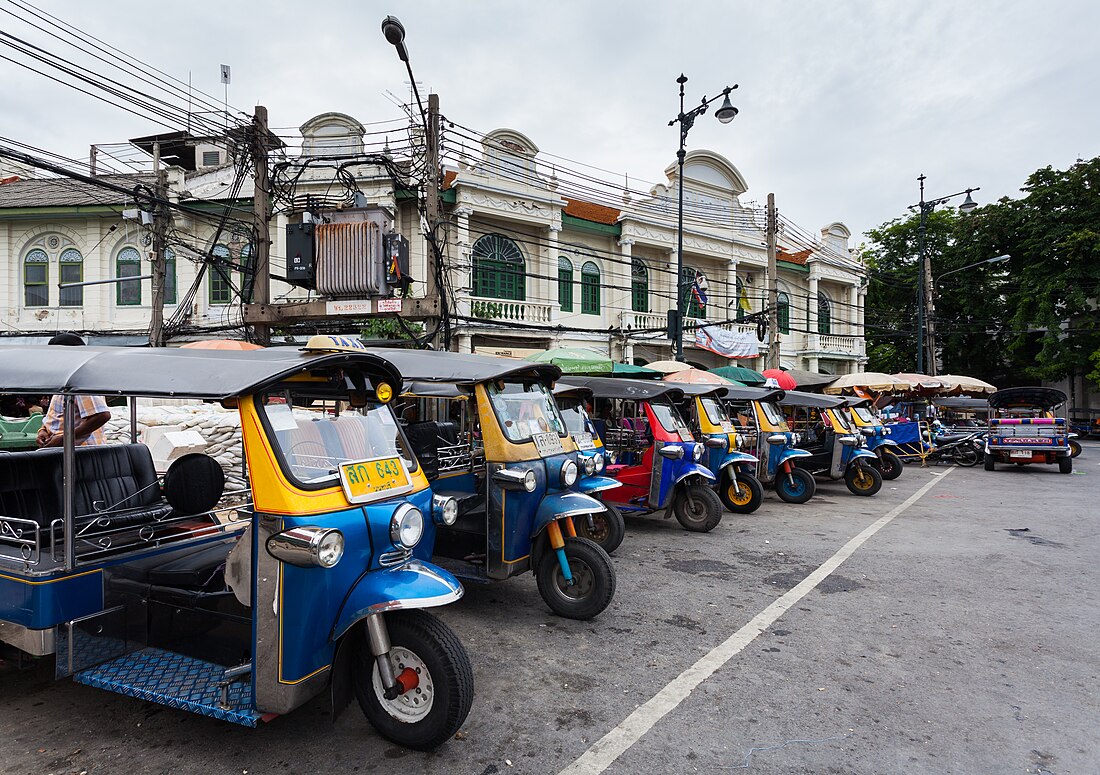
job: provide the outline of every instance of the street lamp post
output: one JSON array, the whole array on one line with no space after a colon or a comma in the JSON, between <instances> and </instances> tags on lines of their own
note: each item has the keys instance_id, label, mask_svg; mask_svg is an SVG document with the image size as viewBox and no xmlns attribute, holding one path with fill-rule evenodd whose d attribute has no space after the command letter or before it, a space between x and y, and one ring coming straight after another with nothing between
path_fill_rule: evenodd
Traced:
<instances>
[{"instance_id":1,"label":"street lamp post","mask_svg":"<svg viewBox=\"0 0 1100 775\"><path fill-rule=\"evenodd\" d=\"M969 213L978 206L971 196L972 192L980 190L980 186L926 201L924 183L926 176L922 174L917 178L920 185L920 202L914 206L919 207L918 249L918 293L917 326L917 346L916 369L917 373L924 373L924 358L926 350L926 310L930 310L933 292L931 271L925 251L925 238L927 217L938 205L964 193L967 197L959 207L960 212ZM934 350L929 359L932 371L936 371ZM929 322L930 339L934 342L934 323Z\"/></svg>"},{"instance_id":2,"label":"street lamp post","mask_svg":"<svg viewBox=\"0 0 1100 775\"><path fill-rule=\"evenodd\" d=\"M724 101L715 113L715 117L723 124L727 124L735 118L738 112L737 108L732 105L728 94L739 85L727 86L720 94L708 100L704 95L700 105L685 113L684 106L686 75L682 74L676 79L679 86L680 110L678 116L669 122L667 126L680 125L679 138L679 146L677 154L678 166L678 216L677 269L674 285L676 289L676 314L670 331L674 340L674 354L677 361L684 361L682 336L684 311L684 294L683 283L681 279L683 271L683 210L684 190L683 179L686 138L697 117L705 113L711 103L723 96Z\"/></svg>"}]
</instances>

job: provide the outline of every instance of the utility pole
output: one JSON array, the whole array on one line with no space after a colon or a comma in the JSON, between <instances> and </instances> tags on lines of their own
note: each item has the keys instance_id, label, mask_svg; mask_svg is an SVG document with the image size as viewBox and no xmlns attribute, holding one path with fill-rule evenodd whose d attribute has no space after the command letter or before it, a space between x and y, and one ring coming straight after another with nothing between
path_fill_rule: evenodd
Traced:
<instances>
[{"instance_id":1,"label":"utility pole","mask_svg":"<svg viewBox=\"0 0 1100 775\"><path fill-rule=\"evenodd\" d=\"M767 357L767 368L774 369L780 368L780 338L778 310L777 251L777 216L774 193L768 193L766 224L767 236L768 332L769 345Z\"/></svg>"},{"instance_id":2,"label":"utility pole","mask_svg":"<svg viewBox=\"0 0 1100 775\"><path fill-rule=\"evenodd\" d=\"M437 94L431 93L428 98L426 136L425 215L427 231L427 242L425 295L428 299L439 295L440 289L437 280L437 272L441 274L443 270L441 254L436 247L446 242L439 237L438 230L445 227L442 215L440 199L440 140L439 99ZM441 320L429 318L425 322L425 328L429 331L439 326ZM449 332L444 332L443 343L444 349L450 349ZM438 331L432 342L433 347L438 349L439 336ZM446 312L441 307L441 311L445 316Z\"/></svg>"},{"instance_id":3,"label":"utility pole","mask_svg":"<svg viewBox=\"0 0 1100 775\"><path fill-rule=\"evenodd\" d=\"M155 189L157 198L153 208L152 246L152 300L151 317L148 340L151 347L164 347L163 317L165 296L167 232L170 218L167 202L167 173L161 163L160 142L153 142L153 156L156 179Z\"/></svg>"},{"instance_id":4,"label":"utility pole","mask_svg":"<svg viewBox=\"0 0 1100 775\"><path fill-rule=\"evenodd\" d=\"M254 169L254 243L251 257L253 277L253 297L250 301L262 307L270 303L270 252L268 154L268 112L266 107L257 105L255 109L250 147ZM267 346L270 342L270 326L265 323L254 323L253 330L258 343Z\"/></svg>"}]
</instances>

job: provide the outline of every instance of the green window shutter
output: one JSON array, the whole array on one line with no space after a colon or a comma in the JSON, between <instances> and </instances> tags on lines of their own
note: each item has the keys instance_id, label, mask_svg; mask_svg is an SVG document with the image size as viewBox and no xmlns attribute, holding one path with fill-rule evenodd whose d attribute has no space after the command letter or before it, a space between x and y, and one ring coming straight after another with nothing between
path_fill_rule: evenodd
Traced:
<instances>
[{"instance_id":1,"label":"green window shutter","mask_svg":"<svg viewBox=\"0 0 1100 775\"><path fill-rule=\"evenodd\" d=\"M681 296L685 310L685 317L701 319L705 319L706 315L706 310L704 305L700 304L693 292L692 288L697 273L695 269L690 267L684 267L680 275L680 290Z\"/></svg>"},{"instance_id":2,"label":"green window shutter","mask_svg":"<svg viewBox=\"0 0 1100 775\"><path fill-rule=\"evenodd\" d=\"M831 333L831 305L828 299L824 294L819 292L818 297L818 326L817 324L818 333L827 335Z\"/></svg>"},{"instance_id":3,"label":"green window shutter","mask_svg":"<svg viewBox=\"0 0 1100 775\"><path fill-rule=\"evenodd\" d=\"M83 282L83 258L80 252L73 248L68 248L61 253L59 261L60 284ZM61 307L81 307L83 303L83 287L61 288L59 302Z\"/></svg>"},{"instance_id":4,"label":"green window shutter","mask_svg":"<svg viewBox=\"0 0 1100 775\"><path fill-rule=\"evenodd\" d=\"M649 313L649 295L648 272L645 264L637 259L633 259L631 266L631 290L632 312Z\"/></svg>"},{"instance_id":5,"label":"green window shutter","mask_svg":"<svg viewBox=\"0 0 1100 775\"><path fill-rule=\"evenodd\" d=\"M219 244L214 247L211 254L216 258L209 270L208 292L210 305L228 305L232 299L232 289L230 281L230 268L219 259L228 259L231 255L228 247Z\"/></svg>"},{"instance_id":6,"label":"green window shutter","mask_svg":"<svg viewBox=\"0 0 1100 775\"><path fill-rule=\"evenodd\" d=\"M176 265L176 258L174 252L170 249L165 249L165 266L164 303L168 305L173 305L177 303L177 288Z\"/></svg>"},{"instance_id":7,"label":"green window shutter","mask_svg":"<svg viewBox=\"0 0 1100 775\"><path fill-rule=\"evenodd\" d=\"M790 300L788 295L784 292L779 292L777 299L777 309L778 327L781 334L790 334Z\"/></svg>"},{"instance_id":8,"label":"green window shutter","mask_svg":"<svg viewBox=\"0 0 1100 775\"><path fill-rule=\"evenodd\" d=\"M562 312L573 312L573 265L567 258L559 257L558 266L558 299L560 308Z\"/></svg>"},{"instance_id":9,"label":"green window shutter","mask_svg":"<svg viewBox=\"0 0 1100 775\"><path fill-rule=\"evenodd\" d=\"M581 268L581 314L599 315L601 311L601 297L600 274L599 268L592 262L586 262Z\"/></svg>"},{"instance_id":10,"label":"green window shutter","mask_svg":"<svg viewBox=\"0 0 1100 775\"><path fill-rule=\"evenodd\" d=\"M35 249L28 252L24 259L24 304L28 307L44 307L49 305L49 257L43 250Z\"/></svg>"},{"instance_id":11,"label":"green window shutter","mask_svg":"<svg viewBox=\"0 0 1100 775\"><path fill-rule=\"evenodd\" d=\"M474 244L472 252L474 274L473 285L475 296L517 301L525 300L526 275L524 258L514 241L502 235L490 234L481 238Z\"/></svg>"},{"instance_id":12,"label":"green window shutter","mask_svg":"<svg viewBox=\"0 0 1100 775\"><path fill-rule=\"evenodd\" d=\"M141 261L140 254L135 247L123 247L116 256L116 278L135 277L141 275ZM140 279L116 283L116 304L120 306L136 306L142 304L142 291Z\"/></svg>"}]
</instances>

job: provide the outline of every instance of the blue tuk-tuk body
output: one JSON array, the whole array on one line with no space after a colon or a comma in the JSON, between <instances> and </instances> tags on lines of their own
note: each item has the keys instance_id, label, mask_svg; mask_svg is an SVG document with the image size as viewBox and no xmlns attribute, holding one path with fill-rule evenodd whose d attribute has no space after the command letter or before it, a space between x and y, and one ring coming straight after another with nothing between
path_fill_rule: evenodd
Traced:
<instances>
[{"instance_id":1,"label":"blue tuk-tuk body","mask_svg":"<svg viewBox=\"0 0 1100 775\"><path fill-rule=\"evenodd\" d=\"M379 733L407 747L430 749L453 736L469 711L472 694L468 657L453 631L421 610L459 600L463 589L451 573L412 557L425 525L440 517L427 483L387 404L402 378L390 363L347 342L321 336L303 350L284 348L250 352L49 346L0 348L0 392L62 394L65 427L76 426L78 395L129 397L132 443L77 447L67 434L62 448L0 454L0 641L35 656L55 655L57 677L248 726L288 713L319 694L330 692L337 713L353 695ZM216 400L239 413L250 488L227 494L220 464L204 454L184 455L160 479L148 447L137 442L137 397Z\"/></svg>"},{"instance_id":2,"label":"blue tuk-tuk body","mask_svg":"<svg viewBox=\"0 0 1100 775\"><path fill-rule=\"evenodd\" d=\"M1036 463L1057 464L1061 473L1072 474L1072 453L1068 427L1066 419L1053 416L1053 411L1067 402L1067 395L1058 389L1035 386L1007 388L995 392L988 399L989 407L993 414L989 421L989 433L985 441L984 460L985 471L993 471L997 462L1021 465Z\"/></svg>"},{"instance_id":3,"label":"blue tuk-tuk body","mask_svg":"<svg viewBox=\"0 0 1100 775\"><path fill-rule=\"evenodd\" d=\"M779 403L792 417L797 416L803 438L801 448L811 453L809 457L800 457L794 464L818 477L843 480L852 494L868 496L876 494L882 487L882 477L878 455L865 448L866 437L854 428L847 412L847 399L838 397L788 390Z\"/></svg>"},{"instance_id":4,"label":"blue tuk-tuk body","mask_svg":"<svg viewBox=\"0 0 1100 775\"><path fill-rule=\"evenodd\" d=\"M884 480L892 480L898 478L904 469L903 463L898 453L898 442L890 438L891 429L886 427L878 416L872 412L873 401L867 398L847 397L848 416L854 428L864 436L866 449L874 453L879 459L879 469Z\"/></svg>"}]
</instances>

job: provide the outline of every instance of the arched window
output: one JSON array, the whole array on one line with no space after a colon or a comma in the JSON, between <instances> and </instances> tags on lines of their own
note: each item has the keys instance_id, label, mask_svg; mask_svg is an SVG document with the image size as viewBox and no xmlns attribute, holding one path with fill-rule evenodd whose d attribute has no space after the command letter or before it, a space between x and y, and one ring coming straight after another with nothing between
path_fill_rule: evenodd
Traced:
<instances>
[{"instance_id":1,"label":"arched window","mask_svg":"<svg viewBox=\"0 0 1100 775\"><path fill-rule=\"evenodd\" d=\"M215 259L209 271L209 305L228 305L232 299L231 270L227 261L231 255L229 247L219 244L213 248L212 253Z\"/></svg>"},{"instance_id":2,"label":"arched window","mask_svg":"<svg viewBox=\"0 0 1100 775\"><path fill-rule=\"evenodd\" d=\"M76 283L83 283L83 258L80 252L74 248L67 248L60 254L59 263L59 276L61 284ZM83 305L83 287L60 288L59 304L63 307L79 307Z\"/></svg>"},{"instance_id":3,"label":"arched window","mask_svg":"<svg viewBox=\"0 0 1100 775\"><path fill-rule=\"evenodd\" d=\"M777 296L777 310L778 328L781 334L790 334L790 299L787 293L783 292L779 292Z\"/></svg>"},{"instance_id":4,"label":"arched window","mask_svg":"<svg viewBox=\"0 0 1100 775\"><path fill-rule=\"evenodd\" d=\"M49 289L48 285L49 265L49 258L45 251L37 248L28 252L24 259L24 304L28 307L38 307L49 306Z\"/></svg>"},{"instance_id":5,"label":"arched window","mask_svg":"<svg viewBox=\"0 0 1100 775\"><path fill-rule=\"evenodd\" d=\"M559 257L558 262L558 296L560 308L562 312L573 312L573 266L569 259L563 257Z\"/></svg>"},{"instance_id":6,"label":"arched window","mask_svg":"<svg viewBox=\"0 0 1100 775\"><path fill-rule=\"evenodd\" d=\"M513 240L498 234L490 234L479 239L473 246L474 288L474 295L481 297L520 301L525 300L525 262L522 254Z\"/></svg>"},{"instance_id":7,"label":"arched window","mask_svg":"<svg viewBox=\"0 0 1100 775\"><path fill-rule=\"evenodd\" d=\"M242 266L241 279L241 290L244 301L248 303L252 301L254 288L255 272L252 243L247 243L240 249L240 265Z\"/></svg>"},{"instance_id":8,"label":"arched window","mask_svg":"<svg viewBox=\"0 0 1100 775\"><path fill-rule=\"evenodd\" d=\"M819 292L817 302L818 306L817 327L819 334L831 334L831 305L827 296L823 293Z\"/></svg>"},{"instance_id":9,"label":"arched window","mask_svg":"<svg viewBox=\"0 0 1100 775\"><path fill-rule=\"evenodd\" d=\"M594 262L588 261L583 264L581 271L581 314L599 315L601 311L601 297L600 270Z\"/></svg>"},{"instance_id":10,"label":"arched window","mask_svg":"<svg viewBox=\"0 0 1100 775\"><path fill-rule=\"evenodd\" d=\"M631 266L631 292L632 312L649 313L649 292L648 271L646 266L640 259L632 259Z\"/></svg>"},{"instance_id":11,"label":"arched window","mask_svg":"<svg viewBox=\"0 0 1100 775\"><path fill-rule=\"evenodd\" d=\"M164 254L165 258L165 281L163 298L165 304L172 305L177 303L176 257L174 251L167 247Z\"/></svg>"},{"instance_id":12,"label":"arched window","mask_svg":"<svg viewBox=\"0 0 1100 775\"><path fill-rule=\"evenodd\" d=\"M141 259L139 251L133 247L128 246L121 249L116 256L116 278L136 277L141 274ZM133 306L142 304L142 295L141 280L129 280L116 283L116 304L120 306Z\"/></svg>"},{"instance_id":13,"label":"arched window","mask_svg":"<svg viewBox=\"0 0 1100 775\"><path fill-rule=\"evenodd\" d=\"M696 293L694 286L697 270L684 266L680 275L680 289L681 297L684 301L685 317L704 319L706 315L706 308L701 299Z\"/></svg>"}]
</instances>

